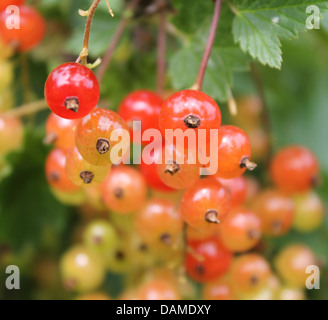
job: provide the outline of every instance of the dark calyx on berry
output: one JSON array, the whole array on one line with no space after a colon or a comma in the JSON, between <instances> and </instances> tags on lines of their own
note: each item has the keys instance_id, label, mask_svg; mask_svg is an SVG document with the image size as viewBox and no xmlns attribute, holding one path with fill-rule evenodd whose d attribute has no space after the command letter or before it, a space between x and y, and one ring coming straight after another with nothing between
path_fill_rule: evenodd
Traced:
<instances>
[{"instance_id":1,"label":"dark calyx on berry","mask_svg":"<svg viewBox=\"0 0 328 320\"><path fill-rule=\"evenodd\" d=\"M184 120L185 125L189 128L193 128L194 129L199 127L201 123L201 122L200 118L194 115L188 115Z\"/></svg>"},{"instance_id":2,"label":"dark calyx on berry","mask_svg":"<svg viewBox=\"0 0 328 320\"><path fill-rule=\"evenodd\" d=\"M282 228L282 222L277 220L278 221L274 221L272 224L272 230L275 232L281 232Z\"/></svg>"},{"instance_id":3,"label":"dark calyx on berry","mask_svg":"<svg viewBox=\"0 0 328 320\"><path fill-rule=\"evenodd\" d=\"M64 281L64 288L69 291L74 291L77 285L77 281L73 278L71 278Z\"/></svg>"},{"instance_id":4,"label":"dark calyx on berry","mask_svg":"<svg viewBox=\"0 0 328 320\"><path fill-rule=\"evenodd\" d=\"M253 162L251 162L248 156L244 156L241 160L240 163L240 167L241 169L246 168L248 170L253 171L257 166L257 164Z\"/></svg>"},{"instance_id":5,"label":"dark calyx on berry","mask_svg":"<svg viewBox=\"0 0 328 320\"><path fill-rule=\"evenodd\" d=\"M248 237L253 240L259 239L260 237L260 232L258 230L250 229L248 232Z\"/></svg>"},{"instance_id":6,"label":"dark calyx on berry","mask_svg":"<svg viewBox=\"0 0 328 320\"><path fill-rule=\"evenodd\" d=\"M180 166L175 162L177 161L171 161L171 163L167 164L166 167L165 171L163 172L168 173L172 176L177 173L180 169Z\"/></svg>"},{"instance_id":7,"label":"dark calyx on berry","mask_svg":"<svg viewBox=\"0 0 328 320\"><path fill-rule=\"evenodd\" d=\"M166 245L170 245L172 244L172 240L170 234L166 233L162 234L160 237L160 241Z\"/></svg>"},{"instance_id":8,"label":"dark calyx on berry","mask_svg":"<svg viewBox=\"0 0 328 320\"><path fill-rule=\"evenodd\" d=\"M195 267L196 274L200 275L204 275L205 271L205 269L203 265L199 264Z\"/></svg>"},{"instance_id":9,"label":"dark calyx on berry","mask_svg":"<svg viewBox=\"0 0 328 320\"><path fill-rule=\"evenodd\" d=\"M250 277L250 281L251 285L255 286L256 285L258 284L259 280L257 275L253 275Z\"/></svg>"},{"instance_id":10,"label":"dark calyx on berry","mask_svg":"<svg viewBox=\"0 0 328 320\"><path fill-rule=\"evenodd\" d=\"M53 182L58 182L60 179L60 174L56 171L51 172L48 176L49 180Z\"/></svg>"},{"instance_id":11,"label":"dark calyx on berry","mask_svg":"<svg viewBox=\"0 0 328 320\"><path fill-rule=\"evenodd\" d=\"M205 220L210 223L214 223L216 224L220 223L220 222L217 217L218 216L218 212L215 210L208 210L205 215Z\"/></svg>"},{"instance_id":12,"label":"dark calyx on berry","mask_svg":"<svg viewBox=\"0 0 328 320\"><path fill-rule=\"evenodd\" d=\"M314 176L311 178L311 182L310 183L313 188L318 188L316 187L320 186L321 182L318 176Z\"/></svg>"},{"instance_id":13,"label":"dark calyx on berry","mask_svg":"<svg viewBox=\"0 0 328 320\"><path fill-rule=\"evenodd\" d=\"M85 184L90 184L92 181L94 177L94 174L92 172L88 171L82 171L80 174L80 178L82 179Z\"/></svg>"},{"instance_id":14,"label":"dark calyx on berry","mask_svg":"<svg viewBox=\"0 0 328 320\"><path fill-rule=\"evenodd\" d=\"M108 152L110 148L110 145L108 140L103 138L99 138L101 139L98 139L96 146L97 151L101 154L104 154Z\"/></svg>"},{"instance_id":15,"label":"dark calyx on berry","mask_svg":"<svg viewBox=\"0 0 328 320\"><path fill-rule=\"evenodd\" d=\"M124 192L122 188L115 188L114 191L114 196L119 199L123 198L124 194Z\"/></svg>"},{"instance_id":16,"label":"dark calyx on berry","mask_svg":"<svg viewBox=\"0 0 328 320\"><path fill-rule=\"evenodd\" d=\"M125 253L122 251L117 251L116 254L115 253L117 259L122 261L123 260L125 259Z\"/></svg>"},{"instance_id":17,"label":"dark calyx on berry","mask_svg":"<svg viewBox=\"0 0 328 320\"><path fill-rule=\"evenodd\" d=\"M65 101L65 105L67 109L67 110L71 110L75 112L76 113L78 112L79 108L79 101L77 97L68 97Z\"/></svg>"},{"instance_id":18,"label":"dark calyx on berry","mask_svg":"<svg viewBox=\"0 0 328 320\"><path fill-rule=\"evenodd\" d=\"M94 243L98 245L100 245L103 241L102 237L100 236L94 236L93 239Z\"/></svg>"}]
</instances>

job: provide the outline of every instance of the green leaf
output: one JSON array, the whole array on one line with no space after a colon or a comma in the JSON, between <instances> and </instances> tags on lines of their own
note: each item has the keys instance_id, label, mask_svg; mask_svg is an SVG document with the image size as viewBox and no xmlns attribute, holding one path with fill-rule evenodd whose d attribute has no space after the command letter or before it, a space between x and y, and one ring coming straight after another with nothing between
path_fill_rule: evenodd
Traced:
<instances>
[{"instance_id":1,"label":"green leaf","mask_svg":"<svg viewBox=\"0 0 328 320\"><path fill-rule=\"evenodd\" d=\"M29 243L36 245L40 245L46 229L52 230L58 233L64 229L68 209L56 201L50 192L49 187L46 181L44 171L44 163L48 149L43 145L41 136L34 132L28 131L26 135L26 139L24 149L19 153L13 153L8 157L8 161L12 167L12 173L0 182L0 243L3 242L17 249L21 248Z\"/></svg>"},{"instance_id":2,"label":"green leaf","mask_svg":"<svg viewBox=\"0 0 328 320\"><path fill-rule=\"evenodd\" d=\"M310 5L315 5L324 12L328 6L328 1L320 0L313 1L307 0L269 0L265 1L261 0L248 0L244 1L240 0L236 0L232 9L236 14L233 24L233 32L235 41L239 43L241 47L245 52L249 52L252 57L257 59L263 64L272 67L280 69L282 62L281 40L286 39L292 39L297 37L299 32L306 31L306 21L309 16L306 12L306 8Z\"/></svg>"}]
</instances>

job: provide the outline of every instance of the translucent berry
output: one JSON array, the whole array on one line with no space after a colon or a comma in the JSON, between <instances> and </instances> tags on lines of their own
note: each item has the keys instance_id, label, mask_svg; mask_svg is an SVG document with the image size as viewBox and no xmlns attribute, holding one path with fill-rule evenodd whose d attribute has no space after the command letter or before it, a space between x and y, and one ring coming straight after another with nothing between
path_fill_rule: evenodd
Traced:
<instances>
[{"instance_id":1,"label":"translucent berry","mask_svg":"<svg viewBox=\"0 0 328 320\"><path fill-rule=\"evenodd\" d=\"M230 197L227 190L214 178L204 178L196 182L191 188L187 189L183 195L180 208L182 217L190 226L199 229L212 228L214 225L224 221L230 210L231 206Z\"/></svg>"},{"instance_id":2,"label":"translucent berry","mask_svg":"<svg viewBox=\"0 0 328 320\"><path fill-rule=\"evenodd\" d=\"M75 146L75 130L79 120L71 120L62 118L51 112L46 122L46 136L44 140L46 144L54 143L55 146L59 148L71 148Z\"/></svg>"},{"instance_id":3,"label":"translucent berry","mask_svg":"<svg viewBox=\"0 0 328 320\"><path fill-rule=\"evenodd\" d=\"M218 167L217 176L221 178L230 179L238 177L244 173L246 169L252 170L256 168L256 164L250 162L251 152L251 147L249 139L246 133L242 130L237 127L233 126L222 126L218 132Z\"/></svg>"},{"instance_id":4,"label":"translucent berry","mask_svg":"<svg viewBox=\"0 0 328 320\"><path fill-rule=\"evenodd\" d=\"M324 206L322 201L318 195L313 192L303 194L299 194L293 197L295 205L295 214L293 222L293 226L295 230L306 233L311 232L315 230L322 225L324 217Z\"/></svg>"},{"instance_id":5,"label":"translucent berry","mask_svg":"<svg viewBox=\"0 0 328 320\"><path fill-rule=\"evenodd\" d=\"M261 227L261 221L259 217L249 209L237 208L229 213L229 214L225 221L221 224L220 229L220 234L221 240L224 246L231 251L236 252L243 252L247 251L251 249L257 244L261 237L262 228Z\"/></svg>"},{"instance_id":6,"label":"translucent berry","mask_svg":"<svg viewBox=\"0 0 328 320\"><path fill-rule=\"evenodd\" d=\"M137 214L135 218L135 227L136 231L146 244L150 244L153 246L169 246L174 245L181 234L183 227L183 221L178 211L177 211L175 202L161 199L152 199L146 203L146 204Z\"/></svg>"},{"instance_id":7,"label":"translucent berry","mask_svg":"<svg viewBox=\"0 0 328 320\"><path fill-rule=\"evenodd\" d=\"M219 278L221 279L215 281L211 283L206 283L203 288L203 299L206 300L234 300L236 299L231 283L227 279L223 279Z\"/></svg>"},{"instance_id":8,"label":"translucent berry","mask_svg":"<svg viewBox=\"0 0 328 320\"><path fill-rule=\"evenodd\" d=\"M259 195L255 201L253 205L254 212L258 215L261 220L264 234L270 236L281 236L287 233L291 228L294 216L295 208L292 199L287 196L279 191L275 190L268 190Z\"/></svg>"},{"instance_id":9,"label":"translucent berry","mask_svg":"<svg viewBox=\"0 0 328 320\"><path fill-rule=\"evenodd\" d=\"M142 286L139 290L138 299L141 300L180 300L180 296L177 289L174 285L169 282L159 279L155 279L153 280L148 282Z\"/></svg>"},{"instance_id":10,"label":"translucent berry","mask_svg":"<svg viewBox=\"0 0 328 320\"><path fill-rule=\"evenodd\" d=\"M196 281L205 283L210 282L217 279L228 271L230 267L232 260L232 253L228 251L223 247L218 238L213 238L202 241L188 241L188 252L186 256L185 265L187 273L192 279Z\"/></svg>"},{"instance_id":11,"label":"translucent berry","mask_svg":"<svg viewBox=\"0 0 328 320\"><path fill-rule=\"evenodd\" d=\"M105 167L103 166L96 166L91 164L82 158L82 157L76 148L74 147L67 153L66 162L66 172L69 179L76 185L80 187L92 187L99 184L104 181L110 169L110 166Z\"/></svg>"},{"instance_id":12,"label":"translucent berry","mask_svg":"<svg viewBox=\"0 0 328 320\"><path fill-rule=\"evenodd\" d=\"M31 50L41 42L44 36L46 30L46 26L45 21L41 15L34 8L30 6L20 5L22 6L18 6L19 10L19 28L8 28L7 25L8 18L12 15L12 12L1 11L0 16L0 35L4 42L11 46L12 46L20 52L25 52Z\"/></svg>"},{"instance_id":13,"label":"translucent berry","mask_svg":"<svg viewBox=\"0 0 328 320\"><path fill-rule=\"evenodd\" d=\"M298 288L303 288L306 284L306 280L309 275L306 272L307 267L313 265L317 265L318 263L315 255L312 250L308 247L304 245L300 244L291 244L284 248L278 255L275 260L275 266L279 274L282 278L286 284Z\"/></svg>"},{"instance_id":14,"label":"translucent berry","mask_svg":"<svg viewBox=\"0 0 328 320\"><path fill-rule=\"evenodd\" d=\"M52 71L48 77L45 86L44 94L49 107L54 113L63 118L70 119L78 119L88 115L97 104L100 95L98 82L93 72L85 66L77 63L66 63L59 66Z\"/></svg>"},{"instance_id":15,"label":"translucent berry","mask_svg":"<svg viewBox=\"0 0 328 320\"><path fill-rule=\"evenodd\" d=\"M113 163L118 163L123 157L128 150L130 145L130 141L128 131L128 127L124 120L116 113L110 110L101 108L97 108L80 121L76 129L76 147L84 159L94 165L101 166L107 166Z\"/></svg>"},{"instance_id":16,"label":"translucent berry","mask_svg":"<svg viewBox=\"0 0 328 320\"><path fill-rule=\"evenodd\" d=\"M65 149L57 148L51 151L48 155L46 161L45 167L46 177L48 182L50 186L56 190L64 192L75 192L80 188L71 182L67 175L66 170L66 160L67 152Z\"/></svg>"},{"instance_id":17,"label":"translucent berry","mask_svg":"<svg viewBox=\"0 0 328 320\"><path fill-rule=\"evenodd\" d=\"M138 211L145 203L147 194L147 185L141 173L133 167L122 165L113 168L102 185L102 194L103 200L107 208L117 213L128 214Z\"/></svg>"},{"instance_id":18,"label":"translucent berry","mask_svg":"<svg viewBox=\"0 0 328 320\"><path fill-rule=\"evenodd\" d=\"M271 275L271 269L269 264L261 255L250 253L252 254L247 254L237 257L234 261L231 268L231 280L234 288L236 292L240 293L244 293L257 292L263 288L266 284L268 280Z\"/></svg>"},{"instance_id":19,"label":"translucent berry","mask_svg":"<svg viewBox=\"0 0 328 320\"><path fill-rule=\"evenodd\" d=\"M289 146L279 151L273 158L270 169L272 179L277 186L277 187L289 192L303 192L309 190L315 186L318 181L319 165L317 159L313 153L305 147L301 146Z\"/></svg>"},{"instance_id":20,"label":"translucent berry","mask_svg":"<svg viewBox=\"0 0 328 320\"><path fill-rule=\"evenodd\" d=\"M202 129L206 129L206 144L210 145L210 129L218 129L221 124L221 112L216 102L211 97L200 91L188 90L184 90L176 93L169 97L164 103L160 112L159 123L163 136L165 135L165 129L180 129L184 132L189 129L195 130L196 138L198 137L198 130Z\"/></svg>"},{"instance_id":21,"label":"translucent berry","mask_svg":"<svg viewBox=\"0 0 328 320\"><path fill-rule=\"evenodd\" d=\"M67 290L77 291L82 292L86 292L95 289L100 286L104 279L105 275L105 271L103 263L99 256L88 249L82 246L75 246L65 253L60 262L60 267L62 279L64 286Z\"/></svg>"},{"instance_id":22,"label":"translucent berry","mask_svg":"<svg viewBox=\"0 0 328 320\"><path fill-rule=\"evenodd\" d=\"M159 130L159 126L158 121L160 111L163 103L163 99L158 95L154 92L147 90L138 90L133 92L126 96L119 106L118 111L119 115L125 120L131 129L132 129L132 121L141 121L141 138L144 131L150 129L154 129ZM134 139L134 142L138 143L142 142L136 140L136 136L133 135L133 131L131 130L131 135Z\"/></svg>"}]
</instances>

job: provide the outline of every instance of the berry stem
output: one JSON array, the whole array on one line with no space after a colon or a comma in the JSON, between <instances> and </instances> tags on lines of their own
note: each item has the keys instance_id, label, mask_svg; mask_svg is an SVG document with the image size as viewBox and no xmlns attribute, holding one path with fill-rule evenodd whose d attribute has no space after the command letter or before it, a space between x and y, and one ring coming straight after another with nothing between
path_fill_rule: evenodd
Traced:
<instances>
[{"instance_id":1,"label":"berry stem","mask_svg":"<svg viewBox=\"0 0 328 320\"><path fill-rule=\"evenodd\" d=\"M162 96L165 82L166 56L166 14L165 10L162 10L159 14L159 28L158 32L157 59L157 93Z\"/></svg>"},{"instance_id":2,"label":"berry stem","mask_svg":"<svg viewBox=\"0 0 328 320\"><path fill-rule=\"evenodd\" d=\"M199 70L195 84L192 87L192 89L201 91L206 70L214 42L220 17L222 2L222 0L216 0L215 2L215 6L214 13L211 26L210 31L207 42L202 61Z\"/></svg>"},{"instance_id":3,"label":"berry stem","mask_svg":"<svg viewBox=\"0 0 328 320\"><path fill-rule=\"evenodd\" d=\"M85 29L82 49L76 61L76 63L80 63L80 62L84 65L88 64L87 63L87 59L89 52L89 42L91 27L93 17L98 6L101 0L94 0L92 4L89 9L85 12L84 12L87 17L87 19ZM80 11L81 15L82 11Z\"/></svg>"},{"instance_id":4,"label":"berry stem","mask_svg":"<svg viewBox=\"0 0 328 320\"><path fill-rule=\"evenodd\" d=\"M3 113L2 115L5 117L18 117L27 116L38 112L44 110L48 108L48 106L45 100L40 100L31 103L25 104L21 106Z\"/></svg>"},{"instance_id":5,"label":"berry stem","mask_svg":"<svg viewBox=\"0 0 328 320\"><path fill-rule=\"evenodd\" d=\"M131 17L133 12L138 4L140 0L132 0L125 10L123 14L123 17L119 23L116 29L111 42L105 54L102 62L97 72L97 76L99 83L101 83L103 79L105 73L109 66L114 52Z\"/></svg>"}]
</instances>

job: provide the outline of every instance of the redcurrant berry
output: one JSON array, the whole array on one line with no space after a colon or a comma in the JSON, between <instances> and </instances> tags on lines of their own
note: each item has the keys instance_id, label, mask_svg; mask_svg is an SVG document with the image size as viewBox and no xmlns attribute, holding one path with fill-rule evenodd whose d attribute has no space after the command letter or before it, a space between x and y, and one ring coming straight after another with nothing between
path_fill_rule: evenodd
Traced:
<instances>
[{"instance_id":1,"label":"redcurrant berry","mask_svg":"<svg viewBox=\"0 0 328 320\"><path fill-rule=\"evenodd\" d=\"M301 146L289 146L279 151L274 157L272 161L270 170L272 179L277 186L282 189L289 192L301 192L309 190L317 183L319 167L318 161L313 153L305 147Z\"/></svg>"},{"instance_id":2,"label":"redcurrant berry","mask_svg":"<svg viewBox=\"0 0 328 320\"><path fill-rule=\"evenodd\" d=\"M77 63L66 63L59 66L52 71L48 77L45 86L45 97L49 107L54 113L63 118L70 119L76 119L81 118L90 113L93 108L97 105L100 93L97 79L92 71L85 66Z\"/></svg>"},{"instance_id":3,"label":"redcurrant berry","mask_svg":"<svg viewBox=\"0 0 328 320\"><path fill-rule=\"evenodd\" d=\"M210 97L201 91L187 90L183 90L174 94L165 101L160 112L159 123L163 136L165 136L165 129L180 129L184 132L189 129L196 130L196 139L198 136L198 130L202 129L206 129L206 144L210 146L210 129L218 129L221 124L221 112L216 102Z\"/></svg>"},{"instance_id":4,"label":"redcurrant berry","mask_svg":"<svg viewBox=\"0 0 328 320\"><path fill-rule=\"evenodd\" d=\"M4 42L11 46L15 47L18 51L23 52L29 51L39 44L42 40L44 36L46 28L45 22L43 18L33 7L23 5L18 7L19 9L19 14L20 28L7 28L7 22L9 17L12 13L4 11L0 12L0 34Z\"/></svg>"},{"instance_id":5,"label":"redcurrant berry","mask_svg":"<svg viewBox=\"0 0 328 320\"><path fill-rule=\"evenodd\" d=\"M0 5L0 11L1 11L5 10L8 6L12 5L19 6L24 4L25 2L25 0L1 0Z\"/></svg>"},{"instance_id":6,"label":"redcurrant berry","mask_svg":"<svg viewBox=\"0 0 328 320\"><path fill-rule=\"evenodd\" d=\"M238 208L229 213L229 214L225 221L221 224L220 228L220 232L221 240L224 246L231 251L236 252L243 252L247 251L251 249L257 244L261 237L261 221L259 217L254 213L248 209Z\"/></svg>"},{"instance_id":7,"label":"redcurrant berry","mask_svg":"<svg viewBox=\"0 0 328 320\"><path fill-rule=\"evenodd\" d=\"M92 165L82 158L82 157L76 148L72 148L68 153L66 159L66 172L69 179L76 185L80 187L82 186L87 187L91 187L99 184L104 181L110 169L110 166L104 167Z\"/></svg>"},{"instance_id":8,"label":"redcurrant berry","mask_svg":"<svg viewBox=\"0 0 328 320\"><path fill-rule=\"evenodd\" d=\"M133 167L122 165L123 166L114 167L109 174L101 187L103 200L107 208L117 213L127 214L138 211L145 203L147 194L147 185L141 173Z\"/></svg>"},{"instance_id":9,"label":"redcurrant berry","mask_svg":"<svg viewBox=\"0 0 328 320\"><path fill-rule=\"evenodd\" d=\"M163 99L158 95L154 92L147 90L138 90L133 92L126 96L119 106L118 113L127 123L132 130L132 121L141 121L141 137L145 130L151 129L155 129L159 130L158 117L163 103ZM136 143L140 143L142 141L137 141L131 130L131 136Z\"/></svg>"},{"instance_id":10,"label":"redcurrant berry","mask_svg":"<svg viewBox=\"0 0 328 320\"><path fill-rule=\"evenodd\" d=\"M128 150L130 145L128 127L124 120L116 113L110 110L101 108L97 108L80 121L76 129L76 146L82 157L91 164L99 166L107 166L113 163L119 163Z\"/></svg>"},{"instance_id":11,"label":"redcurrant berry","mask_svg":"<svg viewBox=\"0 0 328 320\"><path fill-rule=\"evenodd\" d=\"M253 170L256 166L254 163L250 162L251 152L251 148L249 139L246 133L242 130L234 126L222 126L218 132L218 167L217 176L221 178L230 179L235 178L243 174L246 169Z\"/></svg>"},{"instance_id":12,"label":"redcurrant berry","mask_svg":"<svg viewBox=\"0 0 328 320\"><path fill-rule=\"evenodd\" d=\"M228 271L230 267L232 260L233 255L223 247L218 238L213 238L202 241L187 241L188 248L188 252L186 256L185 265L187 273L193 280L206 283L217 279Z\"/></svg>"},{"instance_id":13,"label":"redcurrant berry","mask_svg":"<svg viewBox=\"0 0 328 320\"><path fill-rule=\"evenodd\" d=\"M191 188L187 189L183 195L180 208L182 217L190 226L200 230L213 227L213 224L217 224L224 221L230 210L231 206L230 197L227 190L214 178L204 178L196 182Z\"/></svg>"},{"instance_id":14,"label":"redcurrant berry","mask_svg":"<svg viewBox=\"0 0 328 320\"><path fill-rule=\"evenodd\" d=\"M53 113L51 113L48 118L46 122L46 136L44 140L46 144L53 143L56 147L61 148L71 148L75 146L75 130L79 120L71 120L62 118Z\"/></svg>"},{"instance_id":15,"label":"redcurrant berry","mask_svg":"<svg viewBox=\"0 0 328 320\"><path fill-rule=\"evenodd\" d=\"M236 299L231 283L226 279L219 279L212 283L206 283L203 288L203 299L206 300L234 300Z\"/></svg>"},{"instance_id":16,"label":"redcurrant berry","mask_svg":"<svg viewBox=\"0 0 328 320\"><path fill-rule=\"evenodd\" d=\"M138 299L141 300L179 300L180 296L176 287L172 284L168 282L161 279L155 279L151 281L150 281L144 285L139 289Z\"/></svg>"}]
</instances>

